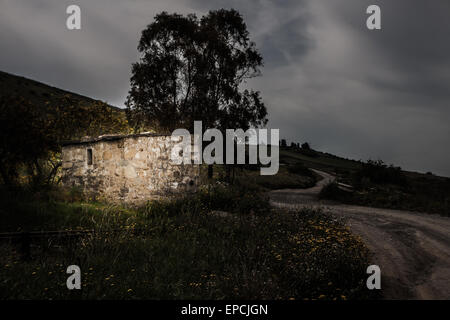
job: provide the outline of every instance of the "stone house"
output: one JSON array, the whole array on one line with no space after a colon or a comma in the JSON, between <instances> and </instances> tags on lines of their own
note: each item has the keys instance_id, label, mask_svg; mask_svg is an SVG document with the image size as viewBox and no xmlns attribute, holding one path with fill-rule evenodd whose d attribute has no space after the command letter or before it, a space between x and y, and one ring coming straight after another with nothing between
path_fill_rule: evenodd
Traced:
<instances>
[{"instance_id":1,"label":"stone house","mask_svg":"<svg viewBox=\"0 0 450 320\"><path fill-rule=\"evenodd\" d=\"M199 182L199 165L178 165L171 163L170 156L171 148L178 142L169 135L161 135L149 133L142 134L122 135L108 135L64 143L62 149L62 182L64 186L69 187L77 186L87 195L100 199L116 202L131 202L135 203L171 195L195 191Z\"/></svg>"}]
</instances>

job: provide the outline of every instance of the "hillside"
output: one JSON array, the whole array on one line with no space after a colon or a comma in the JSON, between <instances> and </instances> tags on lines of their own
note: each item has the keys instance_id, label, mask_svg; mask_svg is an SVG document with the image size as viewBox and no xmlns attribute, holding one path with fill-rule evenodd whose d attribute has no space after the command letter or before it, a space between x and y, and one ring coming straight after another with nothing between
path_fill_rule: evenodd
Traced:
<instances>
[{"instance_id":1,"label":"hillside","mask_svg":"<svg viewBox=\"0 0 450 320\"><path fill-rule=\"evenodd\" d=\"M280 163L285 166L290 166L299 163L306 167L321 170L336 176L337 182L351 187L342 189L335 184L326 187L321 195L324 199L335 200L346 203L377 207L390 208L441 214L446 216L450 215L450 178L442 177L431 174L406 171L398 167L389 166L380 161L373 161L365 162L346 159L329 154L313 150L305 150L300 148L282 147L280 151Z\"/></svg>"},{"instance_id":2,"label":"hillside","mask_svg":"<svg viewBox=\"0 0 450 320\"><path fill-rule=\"evenodd\" d=\"M362 168L363 163L362 161L339 157L329 153L315 150L307 151L298 148L286 147L282 147L280 150L280 162L287 164L295 163L299 161L303 163L305 166L316 169L339 174L348 174L357 171ZM429 173L424 173L402 170L402 173L411 178L435 179L441 181L448 179L446 177L437 176Z\"/></svg>"},{"instance_id":3,"label":"hillside","mask_svg":"<svg viewBox=\"0 0 450 320\"><path fill-rule=\"evenodd\" d=\"M20 96L30 101L37 106L45 106L47 101L51 105L53 105L61 100L65 96L69 95L74 101L88 103L92 103L98 100L96 100L76 93L71 92L48 85L34 80L0 71L0 97L9 96ZM110 105L111 108L124 114L124 110Z\"/></svg>"},{"instance_id":4,"label":"hillside","mask_svg":"<svg viewBox=\"0 0 450 320\"><path fill-rule=\"evenodd\" d=\"M33 114L37 111L45 117L61 123L60 128L70 126L70 134L61 131L61 140L69 138L74 139L87 135L93 135L109 133L128 132L130 129L126 120L126 116L124 110L85 96L64 90L30 79L0 71L0 99L9 103L14 102L25 101L34 109Z\"/></svg>"}]
</instances>

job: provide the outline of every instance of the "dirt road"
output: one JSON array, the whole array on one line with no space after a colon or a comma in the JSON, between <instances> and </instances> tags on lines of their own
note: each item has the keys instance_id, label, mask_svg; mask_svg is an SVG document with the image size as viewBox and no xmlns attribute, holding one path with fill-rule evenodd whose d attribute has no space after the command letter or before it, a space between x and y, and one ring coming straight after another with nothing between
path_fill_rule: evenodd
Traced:
<instances>
[{"instance_id":1,"label":"dirt road","mask_svg":"<svg viewBox=\"0 0 450 320\"><path fill-rule=\"evenodd\" d=\"M450 299L450 218L439 216L404 211L338 204L329 202L319 201L317 196L323 186L332 181L334 177L326 173L314 170L324 178L311 189L294 189L274 190L269 193L272 205L284 208L319 207L326 211L343 218L354 233L360 235L374 255L371 263L380 266L382 291L384 298L389 299Z\"/></svg>"}]
</instances>

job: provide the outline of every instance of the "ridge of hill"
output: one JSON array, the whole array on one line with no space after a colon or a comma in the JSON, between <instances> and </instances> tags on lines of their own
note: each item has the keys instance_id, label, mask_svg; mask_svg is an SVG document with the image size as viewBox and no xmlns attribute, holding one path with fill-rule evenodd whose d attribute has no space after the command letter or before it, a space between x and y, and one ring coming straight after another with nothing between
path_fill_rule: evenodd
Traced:
<instances>
[{"instance_id":1,"label":"ridge of hill","mask_svg":"<svg viewBox=\"0 0 450 320\"><path fill-rule=\"evenodd\" d=\"M39 105L44 105L47 101L51 105L56 102L61 98L69 95L74 100L80 102L92 103L100 100L95 99L62 89L31 79L22 76L11 74L0 70L0 96L20 96L25 99L30 101L34 104ZM111 108L124 113L126 111L115 106L107 105Z\"/></svg>"},{"instance_id":2,"label":"ridge of hill","mask_svg":"<svg viewBox=\"0 0 450 320\"><path fill-rule=\"evenodd\" d=\"M56 141L78 139L84 136L97 136L103 134L129 133L132 130L127 121L125 110L108 104L105 102L45 84L34 80L0 71L0 99L3 105L12 107L11 111L14 115L15 109L19 113L25 108L30 115L33 114L32 119L41 118L53 123L47 129L55 130L53 136Z\"/></svg>"}]
</instances>

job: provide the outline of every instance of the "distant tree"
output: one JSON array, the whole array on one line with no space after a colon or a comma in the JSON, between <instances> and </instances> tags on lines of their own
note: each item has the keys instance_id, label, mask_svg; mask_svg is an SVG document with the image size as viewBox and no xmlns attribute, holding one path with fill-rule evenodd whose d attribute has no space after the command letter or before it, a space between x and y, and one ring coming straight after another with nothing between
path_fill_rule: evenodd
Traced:
<instances>
[{"instance_id":1,"label":"distant tree","mask_svg":"<svg viewBox=\"0 0 450 320\"><path fill-rule=\"evenodd\" d=\"M281 139L280 146L282 147L286 147L287 145L286 139Z\"/></svg>"},{"instance_id":2,"label":"distant tree","mask_svg":"<svg viewBox=\"0 0 450 320\"><path fill-rule=\"evenodd\" d=\"M302 149L307 150L311 150L310 146L308 142L306 142L301 145Z\"/></svg>"},{"instance_id":3,"label":"distant tree","mask_svg":"<svg viewBox=\"0 0 450 320\"><path fill-rule=\"evenodd\" d=\"M182 15L163 12L157 15L154 21L143 30L138 49L141 55L140 61L132 65L131 88L126 102L128 119L137 130L147 127L157 128L160 132L170 132L177 128L192 129L195 120L201 120L204 128L239 128L246 129L251 126L266 125L267 112L258 92L240 89L246 79L259 75L262 64L262 58L249 38L249 34L241 15L236 10L222 10L211 11L200 19L194 14Z\"/></svg>"}]
</instances>

